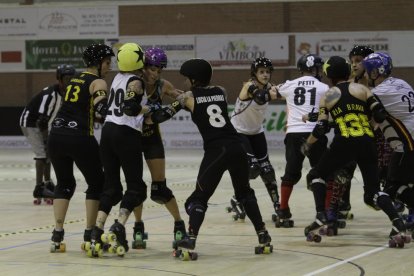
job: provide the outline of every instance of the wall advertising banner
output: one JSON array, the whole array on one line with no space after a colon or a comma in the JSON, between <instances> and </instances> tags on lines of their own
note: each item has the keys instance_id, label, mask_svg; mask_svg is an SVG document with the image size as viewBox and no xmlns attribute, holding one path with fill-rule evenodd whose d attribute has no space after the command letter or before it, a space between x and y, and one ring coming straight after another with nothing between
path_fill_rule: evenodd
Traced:
<instances>
[{"instance_id":1,"label":"wall advertising banner","mask_svg":"<svg viewBox=\"0 0 414 276\"><path fill-rule=\"evenodd\" d=\"M301 55L308 53L314 53L320 56L325 60L334 55L341 56L348 59L349 51L356 45L368 45L375 51L380 51L389 53L392 57L394 66L403 67L410 67L414 66L414 56L405 54L411 52L411 46L414 42L413 32L409 31L405 32L401 31L402 32L360 32L338 33L310 33L296 34L296 44L295 49L297 61Z\"/></svg>"},{"instance_id":2,"label":"wall advertising banner","mask_svg":"<svg viewBox=\"0 0 414 276\"><path fill-rule=\"evenodd\" d=\"M0 71L10 72L11 71L25 71L25 41L21 40L11 41L13 40L0 40Z\"/></svg>"},{"instance_id":3,"label":"wall advertising banner","mask_svg":"<svg viewBox=\"0 0 414 276\"><path fill-rule=\"evenodd\" d=\"M91 38L114 37L118 36L118 6L99 6L97 7L65 7L43 8L39 8L38 13L38 38L44 39L57 38Z\"/></svg>"},{"instance_id":4,"label":"wall advertising banner","mask_svg":"<svg viewBox=\"0 0 414 276\"><path fill-rule=\"evenodd\" d=\"M251 61L259 57L264 56L272 60L272 63L279 66L288 65L289 55L289 38L287 34L276 34L249 34L211 35L196 36L196 56L210 61L214 67L229 68L245 68L251 64Z\"/></svg>"},{"instance_id":5,"label":"wall advertising banner","mask_svg":"<svg viewBox=\"0 0 414 276\"><path fill-rule=\"evenodd\" d=\"M162 49L167 53L168 59L167 70L171 69L178 70L181 66L183 62L187 60L195 57L195 36L122 36L115 40L107 40L112 43L107 43L108 45L113 44L114 50L118 49L123 43L133 42L138 44L145 50L152 47L157 47ZM117 67L117 64L113 64L114 71Z\"/></svg>"},{"instance_id":6,"label":"wall advertising banner","mask_svg":"<svg viewBox=\"0 0 414 276\"><path fill-rule=\"evenodd\" d=\"M2 8L0 11L0 39L12 37L23 39L48 39L87 38L118 37L119 33L118 6L77 7L63 7L58 6L53 8L41 7L36 7Z\"/></svg>"},{"instance_id":7,"label":"wall advertising banner","mask_svg":"<svg viewBox=\"0 0 414 276\"><path fill-rule=\"evenodd\" d=\"M85 68L82 58L82 54L88 45L95 43L104 43L103 39L90 40L85 39L83 40L28 40L25 47L26 51L26 69L39 69L44 70L51 69L55 70L58 65L65 63L74 65L76 69Z\"/></svg>"},{"instance_id":8,"label":"wall advertising banner","mask_svg":"<svg viewBox=\"0 0 414 276\"><path fill-rule=\"evenodd\" d=\"M0 10L0 39L21 38L23 39L36 37L38 24L37 17L37 9L35 8L24 7L14 8L8 8L2 7Z\"/></svg>"}]
</instances>

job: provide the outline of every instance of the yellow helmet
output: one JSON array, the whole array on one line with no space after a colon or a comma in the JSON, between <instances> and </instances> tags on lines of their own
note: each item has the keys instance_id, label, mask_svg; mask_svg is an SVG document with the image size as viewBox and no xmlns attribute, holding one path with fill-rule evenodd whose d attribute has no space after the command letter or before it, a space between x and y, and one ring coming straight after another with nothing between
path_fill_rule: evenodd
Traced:
<instances>
[{"instance_id":1,"label":"yellow helmet","mask_svg":"<svg viewBox=\"0 0 414 276\"><path fill-rule=\"evenodd\" d=\"M138 44L134 43L125 43L124 45L119 48L117 58L118 67L120 71L128 72L136 70L143 68L145 59L145 57L144 53L142 49Z\"/></svg>"}]
</instances>

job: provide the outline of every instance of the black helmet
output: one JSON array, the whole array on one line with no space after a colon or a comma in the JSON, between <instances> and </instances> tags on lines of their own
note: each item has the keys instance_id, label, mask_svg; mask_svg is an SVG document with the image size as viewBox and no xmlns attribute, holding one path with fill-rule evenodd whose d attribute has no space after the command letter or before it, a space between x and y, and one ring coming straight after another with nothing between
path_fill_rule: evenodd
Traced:
<instances>
[{"instance_id":1,"label":"black helmet","mask_svg":"<svg viewBox=\"0 0 414 276\"><path fill-rule=\"evenodd\" d=\"M211 80L212 74L212 68L211 64L207 61L203 59L202 59L194 58L196 59L191 59L184 62L181 66L180 70L180 74L191 79L196 81L200 85L205 86L209 84Z\"/></svg>"},{"instance_id":2,"label":"black helmet","mask_svg":"<svg viewBox=\"0 0 414 276\"><path fill-rule=\"evenodd\" d=\"M349 55L349 59L350 59L354 56L360 56L364 57L364 58L368 56L369 54L374 53L373 49L368 46L362 45L355 45L351 51L350 51Z\"/></svg>"},{"instance_id":3,"label":"black helmet","mask_svg":"<svg viewBox=\"0 0 414 276\"><path fill-rule=\"evenodd\" d=\"M75 75L76 71L73 65L67 64L62 64L58 66L56 72L56 78L57 80L61 80L63 76L71 76Z\"/></svg>"},{"instance_id":4,"label":"black helmet","mask_svg":"<svg viewBox=\"0 0 414 276\"><path fill-rule=\"evenodd\" d=\"M351 71L350 65L343 57L337 56L332 56L325 62L323 66L323 70L326 76L330 79L335 79L346 80L349 78Z\"/></svg>"},{"instance_id":5,"label":"black helmet","mask_svg":"<svg viewBox=\"0 0 414 276\"><path fill-rule=\"evenodd\" d=\"M255 61L252 62L251 67L251 76L254 77L254 75L259 67L269 68L270 72L274 71L273 70L273 66L271 60L267 58L263 57L258 57L260 58L256 58Z\"/></svg>"},{"instance_id":6,"label":"black helmet","mask_svg":"<svg viewBox=\"0 0 414 276\"><path fill-rule=\"evenodd\" d=\"M115 56L114 52L113 52L112 48L104 44L92 44L87 47L83 53L83 58L84 62L87 67L100 65L102 61L105 57L110 57Z\"/></svg>"},{"instance_id":7,"label":"black helmet","mask_svg":"<svg viewBox=\"0 0 414 276\"><path fill-rule=\"evenodd\" d=\"M318 69L322 67L324 62L321 57L318 56L314 54L306 54L299 58L299 59L297 62L297 67L301 72L308 71L312 71L313 68L318 68Z\"/></svg>"}]
</instances>

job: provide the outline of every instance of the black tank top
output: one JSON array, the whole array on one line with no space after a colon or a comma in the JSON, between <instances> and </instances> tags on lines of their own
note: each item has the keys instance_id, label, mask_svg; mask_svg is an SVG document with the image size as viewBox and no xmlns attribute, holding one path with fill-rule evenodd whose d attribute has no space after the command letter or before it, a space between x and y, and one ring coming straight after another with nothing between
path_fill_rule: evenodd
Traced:
<instances>
[{"instance_id":1,"label":"black tank top","mask_svg":"<svg viewBox=\"0 0 414 276\"><path fill-rule=\"evenodd\" d=\"M205 149L213 147L219 147L227 145L236 141L240 142L240 138L238 134L231 123L228 115L227 102L224 92L220 87L214 86L207 87L201 87L193 88L192 92L194 97L194 109L191 115L193 122L196 124L203 139Z\"/></svg>"},{"instance_id":2,"label":"black tank top","mask_svg":"<svg viewBox=\"0 0 414 276\"><path fill-rule=\"evenodd\" d=\"M66 135L89 136L94 136L94 113L93 98L89 91L89 87L94 80L99 79L98 76L88 72L83 72L72 78L68 85L62 100L62 105L57 115L52 124L51 133L63 134Z\"/></svg>"},{"instance_id":3,"label":"black tank top","mask_svg":"<svg viewBox=\"0 0 414 276\"><path fill-rule=\"evenodd\" d=\"M337 103L331 108L330 113L335 123L335 134L349 139L361 137L365 136L374 137L373 131L369 123L369 119L370 113L369 108L365 102L351 95L349 91L349 82L345 82L336 85L341 91L341 96Z\"/></svg>"}]
</instances>

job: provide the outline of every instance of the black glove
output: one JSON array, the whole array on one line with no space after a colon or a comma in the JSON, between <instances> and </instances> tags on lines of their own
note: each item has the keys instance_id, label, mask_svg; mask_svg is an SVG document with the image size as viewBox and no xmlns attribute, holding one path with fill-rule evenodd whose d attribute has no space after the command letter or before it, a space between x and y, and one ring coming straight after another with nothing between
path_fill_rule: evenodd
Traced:
<instances>
[{"instance_id":1,"label":"black glove","mask_svg":"<svg viewBox=\"0 0 414 276\"><path fill-rule=\"evenodd\" d=\"M316 122L318 120L319 112L314 112L314 108L315 109L314 107L311 112L308 113L308 121L311 122Z\"/></svg>"},{"instance_id":2,"label":"black glove","mask_svg":"<svg viewBox=\"0 0 414 276\"><path fill-rule=\"evenodd\" d=\"M147 106L149 109L148 113L152 113L162 108L162 106L158 103L148 103Z\"/></svg>"}]
</instances>

